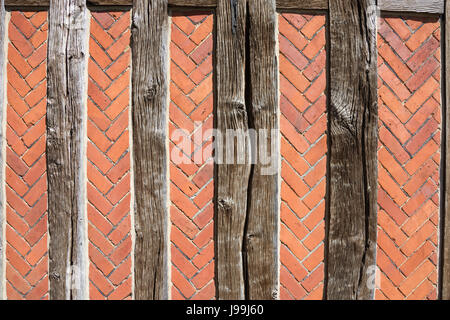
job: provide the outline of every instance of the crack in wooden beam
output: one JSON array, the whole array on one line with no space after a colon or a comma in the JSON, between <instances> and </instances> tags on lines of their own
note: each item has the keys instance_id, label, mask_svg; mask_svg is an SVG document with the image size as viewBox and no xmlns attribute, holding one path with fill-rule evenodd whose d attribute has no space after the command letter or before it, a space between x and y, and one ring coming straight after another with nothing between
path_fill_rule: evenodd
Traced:
<instances>
[{"instance_id":1,"label":"crack in wooden beam","mask_svg":"<svg viewBox=\"0 0 450 320\"><path fill-rule=\"evenodd\" d=\"M369 270L375 264L377 219L377 128L378 124L377 85L376 13L370 8L375 4L375 0L334 0L330 2L329 29L329 72L331 76L329 82L329 172L329 195L327 225L326 276L325 290L327 299L333 300L340 299L373 299L374 287L368 286Z\"/></svg>"},{"instance_id":2,"label":"crack in wooden beam","mask_svg":"<svg viewBox=\"0 0 450 320\"><path fill-rule=\"evenodd\" d=\"M50 296L51 300L84 299L88 298L87 261L86 206L84 197L86 184L83 160L85 147L84 138L86 119L85 95L87 82L85 77L87 49L87 10L83 0L62 0L52 2L49 13L47 88L48 99L46 121L47 128L46 151L48 190L49 271Z\"/></svg>"},{"instance_id":3,"label":"crack in wooden beam","mask_svg":"<svg viewBox=\"0 0 450 320\"><path fill-rule=\"evenodd\" d=\"M135 300L165 300L169 298L169 270L170 258L168 252L169 243L168 232L169 224L167 166L168 161L167 126L168 120L169 58L169 18L167 12L167 0L143 0L136 3L133 12L132 41L132 134L133 148L135 240L134 259Z\"/></svg>"}]
</instances>

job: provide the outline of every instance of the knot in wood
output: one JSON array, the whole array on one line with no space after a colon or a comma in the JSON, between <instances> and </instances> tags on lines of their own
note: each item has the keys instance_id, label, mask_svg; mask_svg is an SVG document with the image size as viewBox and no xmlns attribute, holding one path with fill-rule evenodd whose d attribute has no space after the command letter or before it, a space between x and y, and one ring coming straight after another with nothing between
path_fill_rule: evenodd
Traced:
<instances>
[{"instance_id":1,"label":"knot in wood","mask_svg":"<svg viewBox=\"0 0 450 320\"><path fill-rule=\"evenodd\" d=\"M274 289L271 294L273 300L278 300L278 290L276 289Z\"/></svg>"},{"instance_id":2,"label":"knot in wood","mask_svg":"<svg viewBox=\"0 0 450 320\"><path fill-rule=\"evenodd\" d=\"M50 159L49 161L48 159L48 167L52 170L57 170L57 168L61 166L61 164L58 160L54 159Z\"/></svg>"},{"instance_id":3,"label":"knot in wood","mask_svg":"<svg viewBox=\"0 0 450 320\"><path fill-rule=\"evenodd\" d=\"M247 114L245 104L241 102L233 102L231 105L232 108L236 113L237 114L244 116Z\"/></svg>"},{"instance_id":4,"label":"knot in wood","mask_svg":"<svg viewBox=\"0 0 450 320\"><path fill-rule=\"evenodd\" d=\"M155 84L151 84L153 85L149 85L145 91L145 92L144 96L146 100L153 100L156 95L156 93L157 85Z\"/></svg>"},{"instance_id":5,"label":"knot in wood","mask_svg":"<svg viewBox=\"0 0 450 320\"><path fill-rule=\"evenodd\" d=\"M52 280L60 280L60 278L61 278L59 273L55 271L54 271L50 273L49 276Z\"/></svg>"},{"instance_id":6,"label":"knot in wood","mask_svg":"<svg viewBox=\"0 0 450 320\"><path fill-rule=\"evenodd\" d=\"M223 199L219 199L218 202L218 208L224 210L226 212L232 211L231 210L233 202L231 199L227 198Z\"/></svg>"},{"instance_id":7,"label":"knot in wood","mask_svg":"<svg viewBox=\"0 0 450 320\"><path fill-rule=\"evenodd\" d=\"M256 112L254 113L259 112L263 109L268 109L266 108L265 108L262 106L258 104L254 104L256 105L253 105L253 111Z\"/></svg>"}]
</instances>

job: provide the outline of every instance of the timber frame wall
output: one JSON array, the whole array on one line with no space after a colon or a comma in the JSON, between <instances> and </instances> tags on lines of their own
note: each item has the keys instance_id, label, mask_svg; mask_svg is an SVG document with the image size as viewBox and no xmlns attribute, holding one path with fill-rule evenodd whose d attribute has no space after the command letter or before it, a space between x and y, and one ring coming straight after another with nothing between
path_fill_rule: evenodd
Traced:
<instances>
[{"instance_id":1,"label":"timber frame wall","mask_svg":"<svg viewBox=\"0 0 450 320\"><path fill-rule=\"evenodd\" d=\"M85 192L80 179L84 169L81 158L83 141L81 134L87 118L82 109L86 82L83 76L86 65L86 6L132 7L132 122L135 238L134 261L134 298L139 299L168 299L169 270L167 149L168 56L169 7L209 8L216 11L216 125L218 129L248 129L250 116L254 129L277 129L278 87L276 10L309 10L326 14L328 18L328 144L325 272L324 299L373 299L374 292L366 287L369 275L368 268L375 263L377 211L377 49L376 42L378 9L387 12L442 16L444 59L443 102L444 124L442 186L439 297L450 300L450 160L445 151L450 142L450 112L446 112L450 94L450 81L444 81L450 70L450 29L446 25L450 18L450 1L438 0L292 0L18 0L17 0L0 0L0 47L4 48L4 8L49 7L47 151L49 231L51 235L49 246L50 299L82 299L86 297L85 276L82 271L76 275L80 279L71 279L70 267L72 263L83 266L86 262L85 252L84 201L79 195ZM215 216L215 259L216 298L221 299L276 299L278 295L278 227L278 176L260 176L257 166L247 163L236 165L216 165ZM0 254L4 256L3 221L0 225ZM0 191L0 219L4 211L4 190ZM4 121L2 98L0 108L0 122ZM0 147L3 151L4 133L0 131ZM0 63L3 67L5 55L0 51ZM4 265L0 262L0 275L4 276ZM245 147L241 152L248 156L250 151ZM77 290L71 285L77 281L80 285ZM0 84L5 80L3 71L0 75ZM246 54L253 57L251 62L246 61ZM250 80L250 88L245 87L246 80ZM0 281L0 294L5 291ZM250 104L247 95L249 90L251 94ZM251 73L246 72L246 62Z\"/></svg>"}]
</instances>

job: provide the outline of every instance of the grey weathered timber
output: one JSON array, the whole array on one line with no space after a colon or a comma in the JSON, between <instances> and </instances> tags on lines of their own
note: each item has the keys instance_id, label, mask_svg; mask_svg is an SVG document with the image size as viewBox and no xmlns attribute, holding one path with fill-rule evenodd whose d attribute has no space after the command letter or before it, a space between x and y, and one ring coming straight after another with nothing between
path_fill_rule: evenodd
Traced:
<instances>
[{"instance_id":1,"label":"grey weathered timber","mask_svg":"<svg viewBox=\"0 0 450 320\"><path fill-rule=\"evenodd\" d=\"M0 141L0 149L3 155L4 149L3 142L5 138L3 122L5 116L4 112L5 106L5 71L5 35L6 27L4 1L0 0L0 67L2 71L0 73ZM0 183L0 188L0 300L4 299L5 262L5 236L4 225L5 221L4 210L4 183ZM3 182L4 170L3 156L0 156L0 181Z\"/></svg>"},{"instance_id":2,"label":"grey weathered timber","mask_svg":"<svg viewBox=\"0 0 450 320\"><path fill-rule=\"evenodd\" d=\"M378 8L382 11L406 12L419 13L435 13L442 14L444 11L444 0L378 0ZM306 9L321 10L328 9L328 0L277 0L277 9Z\"/></svg>"},{"instance_id":3,"label":"grey weathered timber","mask_svg":"<svg viewBox=\"0 0 450 320\"><path fill-rule=\"evenodd\" d=\"M251 165L249 156L248 119L245 91L245 51L246 7L246 0L219 0L216 12L216 81L217 85L216 96L216 127L223 136L223 140L216 139L216 155L222 153L224 162L216 165L215 239L216 295L217 299L245 299L245 282L246 273L243 261L243 246L247 212L247 196ZM237 130L239 143L233 143L233 138L226 139L226 132L231 129ZM227 157L231 161L225 161ZM230 148L227 144L235 147Z\"/></svg>"},{"instance_id":4,"label":"grey weathered timber","mask_svg":"<svg viewBox=\"0 0 450 320\"><path fill-rule=\"evenodd\" d=\"M188 7L192 6L201 7L215 7L217 3L217 0L168 0L169 6L175 6ZM44 7L49 5L50 0L6 0L5 5L13 7L16 6L40 6ZM133 0L87 0L87 5L94 5L117 6L130 6L133 4Z\"/></svg>"},{"instance_id":5,"label":"grey weathered timber","mask_svg":"<svg viewBox=\"0 0 450 320\"><path fill-rule=\"evenodd\" d=\"M168 158L167 134L168 84L168 51L169 33L168 0L135 0L133 8L132 37L132 111L133 153L134 172L135 224L135 295L135 299L154 299L159 300L168 298L168 245L168 225L169 221L168 200L167 164Z\"/></svg>"},{"instance_id":6,"label":"grey weathered timber","mask_svg":"<svg viewBox=\"0 0 450 320\"><path fill-rule=\"evenodd\" d=\"M278 257L279 194L279 150L278 83L277 20L276 5L275 0L249 0L249 37L250 72L251 80L246 84L251 86L251 101L249 113L250 127L255 130L258 135L254 141L253 156L257 161L253 162L251 178L249 185L248 196L247 223L243 249L245 254L247 269L247 299L256 300L277 299L279 282Z\"/></svg>"},{"instance_id":7,"label":"grey weathered timber","mask_svg":"<svg viewBox=\"0 0 450 320\"><path fill-rule=\"evenodd\" d=\"M329 23L330 42L329 47L330 88L329 107L329 187L327 232L326 275L325 293L327 299L373 299L373 286L367 283L372 275L372 269L375 265L377 201L377 67L376 32L377 19L376 12L370 8L375 4L375 0L330 0Z\"/></svg>"},{"instance_id":8,"label":"grey weathered timber","mask_svg":"<svg viewBox=\"0 0 450 320\"><path fill-rule=\"evenodd\" d=\"M445 57L444 62L445 60L444 72L447 77L444 77L445 85L445 105L444 105L446 118L445 135L445 148L447 151L444 158L444 166L443 171L445 174L444 182L445 186L443 203L444 207L443 217L441 217L441 223L440 228L442 233L441 237L440 260L441 260L440 271L441 275L440 280L440 297L444 300L450 300L450 156L447 154L450 147L450 112L449 108L450 98L450 80L448 76L450 72L450 1L446 1L445 16L445 35L444 39Z\"/></svg>"},{"instance_id":9,"label":"grey weathered timber","mask_svg":"<svg viewBox=\"0 0 450 320\"><path fill-rule=\"evenodd\" d=\"M87 299L87 248L84 165L85 157L85 147L84 143L86 111L86 74L88 52L86 43L88 22L85 0L61 0L51 2L49 16L47 93L48 97L47 110L47 140L46 153L47 157L49 244L49 266L50 298L59 300L64 299Z\"/></svg>"},{"instance_id":10,"label":"grey weathered timber","mask_svg":"<svg viewBox=\"0 0 450 320\"><path fill-rule=\"evenodd\" d=\"M444 0L378 0L378 7L383 11L405 12L428 13L435 13L442 14L444 11ZM328 0L276 0L277 9L291 9L314 10L324 10L328 9ZM216 7L218 0L168 0L169 6L191 7ZM48 0L5 0L5 5L13 7L16 6L48 6L50 1ZM131 6L133 0L87 0L87 5L106 5Z\"/></svg>"},{"instance_id":11,"label":"grey weathered timber","mask_svg":"<svg viewBox=\"0 0 450 320\"><path fill-rule=\"evenodd\" d=\"M277 8L278 9L303 9L320 10L324 10L328 9L328 0L276 0Z\"/></svg>"},{"instance_id":12,"label":"grey weathered timber","mask_svg":"<svg viewBox=\"0 0 450 320\"><path fill-rule=\"evenodd\" d=\"M50 0L41 0L43 1L35 0L5 0L5 6L10 6L14 7L15 6L49 6Z\"/></svg>"},{"instance_id":13,"label":"grey weathered timber","mask_svg":"<svg viewBox=\"0 0 450 320\"><path fill-rule=\"evenodd\" d=\"M170 6L179 6L188 7L192 6L203 7L215 7L217 2L217 0L168 0L169 7ZM93 5L131 5L133 0L88 0L88 4L89 3Z\"/></svg>"},{"instance_id":14,"label":"grey weathered timber","mask_svg":"<svg viewBox=\"0 0 450 320\"><path fill-rule=\"evenodd\" d=\"M433 13L440 14L444 13L445 0L378 0L378 5L382 11L405 12L428 13Z\"/></svg>"},{"instance_id":15,"label":"grey weathered timber","mask_svg":"<svg viewBox=\"0 0 450 320\"><path fill-rule=\"evenodd\" d=\"M217 3L217 0L169 0L169 5L172 6L178 6L185 7L189 6L198 7L216 7Z\"/></svg>"}]
</instances>

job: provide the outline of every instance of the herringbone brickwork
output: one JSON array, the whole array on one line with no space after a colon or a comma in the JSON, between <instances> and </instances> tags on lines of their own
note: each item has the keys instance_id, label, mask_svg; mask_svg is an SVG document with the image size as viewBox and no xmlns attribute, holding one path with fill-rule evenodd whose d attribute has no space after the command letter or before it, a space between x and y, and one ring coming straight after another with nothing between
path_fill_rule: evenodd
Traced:
<instances>
[{"instance_id":1,"label":"herringbone brickwork","mask_svg":"<svg viewBox=\"0 0 450 320\"><path fill-rule=\"evenodd\" d=\"M380 288L376 292L376 299L435 299L437 279L437 246L439 211L439 176L441 133L440 46L440 25L438 19L415 20L398 18L383 18L380 22L378 42L379 57L378 61L379 85L379 142L378 240L377 263L380 269Z\"/></svg>"},{"instance_id":2,"label":"herringbone brickwork","mask_svg":"<svg viewBox=\"0 0 450 320\"><path fill-rule=\"evenodd\" d=\"M325 88L326 86L325 17L321 15L281 14L279 18L280 76L280 102L281 154L282 158L281 169L281 225L280 236L281 240L280 255L281 264L280 277L281 286L280 299L322 299L324 268L323 260L324 252L324 224L326 175L327 125Z\"/></svg>"},{"instance_id":3,"label":"herringbone brickwork","mask_svg":"<svg viewBox=\"0 0 450 320\"><path fill-rule=\"evenodd\" d=\"M440 23L438 19L381 18L379 27L378 42L379 138L378 159L379 163L377 264L381 272L375 299L436 299L441 146L441 80ZM285 13L279 15L281 164L280 299L321 299L323 292L324 264L324 227L327 147L325 16ZM215 298L213 223L213 144L211 132L213 125L213 16L212 12L190 13L172 15L170 50L170 93L169 116L171 255L172 299L211 299ZM87 212L88 218L90 299L132 299L132 232L129 127L130 95L130 12L93 12L90 23L87 112ZM8 26L5 189L6 193L6 289L8 299L48 299L48 260L46 146L46 102L47 12L12 12Z\"/></svg>"},{"instance_id":4,"label":"herringbone brickwork","mask_svg":"<svg viewBox=\"0 0 450 320\"><path fill-rule=\"evenodd\" d=\"M172 16L172 28L170 48L171 61L170 68L171 81L170 86L170 96L171 100L169 109L170 117L169 127L171 160L170 161L170 189L171 205L170 212L172 225L171 232L172 288L172 299L211 299L215 297L214 274L213 210L212 200L214 191L212 149L212 138L208 131L213 128L213 76L212 72L213 28L213 15L209 13L199 14L180 14Z\"/></svg>"},{"instance_id":5,"label":"herringbone brickwork","mask_svg":"<svg viewBox=\"0 0 450 320\"><path fill-rule=\"evenodd\" d=\"M46 145L46 71L47 43L47 14L43 12L26 12L12 11L8 31L9 37L7 71L7 116L6 137L7 141L6 156L6 245L6 287L8 299L48 299L48 281L47 186L45 149Z\"/></svg>"},{"instance_id":6,"label":"herringbone brickwork","mask_svg":"<svg viewBox=\"0 0 450 320\"><path fill-rule=\"evenodd\" d=\"M131 249L130 176L129 131L130 71L130 12L92 12L89 49L90 55L88 70L89 75L87 108L88 114L87 133L88 137L87 154L87 187L88 203L87 207L89 224L88 228L90 265L89 269L90 291L90 299L131 299L132 282L131 269Z\"/></svg>"}]
</instances>

